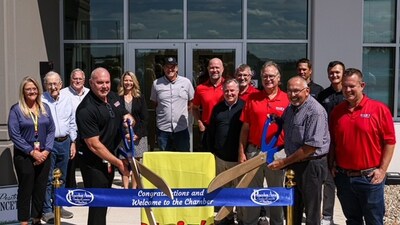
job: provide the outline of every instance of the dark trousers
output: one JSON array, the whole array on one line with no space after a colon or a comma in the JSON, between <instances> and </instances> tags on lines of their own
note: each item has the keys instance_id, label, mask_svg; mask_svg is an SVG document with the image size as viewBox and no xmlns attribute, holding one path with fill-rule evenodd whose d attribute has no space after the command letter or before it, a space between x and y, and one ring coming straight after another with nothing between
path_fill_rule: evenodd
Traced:
<instances>
[{"instance_id":1,"label":"dark trousers","mask_svg":"<svg viewBox=\"0 0 400 225\"><path fill-rule=\"evenodd\" d=\"M91 165L84 161L86 160L81 160L81 171L85 189L86 188L111 188L112 183L114 176L114 170L110 173L108 172L107 163L100 163L97 165ZM106 221L107 207L89 207L89 212L87 225L106 225Z\"/></svg>"},{"instance_id":2,"label":"dark trousers","mask_svg":"<svg viewBox=\"0 0 400 225\"><path fill-rule=\"evenodd\" d=\"M287 167L295 171L295 176L294 181L297 183L294 189L295 193L294 206L293 211L294 225L301 225L302 221L302 215L305 208L306 220L306 225L320 225L321 216L322 184L325 177L325 173L324 160L326 160L326 157L322 157L324 158L311 160L303 162L295 163Z\"/></svg>"},{"instance_id":3,"label":"dark trousers","mask_svg":"<svg viewBox=\"0 0 400 225\"><path fill-rule=\"evenodd\" d=\"M76 178L75 174L78 162L78 156L76 155L73 159L69 159L67 168L66 181L65 187L68 188L77 188Z\"/></svg>"},{"instance_id":4,"label":"dark trousers","mask_svg":"<svg viewBox=\"0 0 400 225\"><path fill-rule=\"evenodd\" d=\"M333 219L334 206L335 202L335 190L336 188L334 180L328 168L328 164L325 160L324 165L326 168L324 183L323 194L323 207L322 215L325 217L330 217Z\"/></svg>"},{"instance_id":5,"label":"dark trousers","mask_svg":"<svg viewBox=\"0 0 400 225\"><path fill-rule=\"evenodd\" d=\"M45 198L46 186L50 168L51 160L50 161L51 155L47 157L46 161L39 165L35 166L33 164L35 160L31 156L24 153L20 150L16 149L14 151L14 164L17 175L18 180L18 184L17 211L19 221L27 221L31 218L41 218L42 214L43 207L43 203Z\"/></svg>"}]
</instances>

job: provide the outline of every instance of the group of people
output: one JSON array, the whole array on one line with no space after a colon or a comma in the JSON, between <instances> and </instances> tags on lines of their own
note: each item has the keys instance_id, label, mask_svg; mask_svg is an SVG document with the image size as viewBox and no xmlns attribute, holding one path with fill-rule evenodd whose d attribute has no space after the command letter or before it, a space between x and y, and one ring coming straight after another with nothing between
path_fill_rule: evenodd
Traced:
<instances>
[{"instance_id":1,"label":"group of people","mask_svg":"<svg viewBox=\"0 0 400 225\"><path fill-rule=\"evenodd\" d=\"M392 116L388 107L382 103L368 98L363 92L365 85L362 72L353 68L345 69L345 65L339 61L333 61L328 64L327 72L331 85L325 89L312 81L312 62L306 58L296 61L297 75L288 80L286 93L280 89L281 78L280 67L273 61L266 62L261 69L262 90L252 92L250 81L252 74L249 65L242 65L237 68L234 79L216 81L217 76L210 71L210 80L196 88L193 104L203 106L203 114L201 118L193 112L198 121L200 130L206 133L206 149L216 155L217 173L222 172L259 154L262 142L269 142L279 129L277 123L270 125L265 137L262 133L265 122L272 115L280 117L283 122L283 131L280 135L275 147L280 149L273 157L273 161L260 167L249 187L260 188L265 186L282 187L284 180L283 170L292 169L295 173L294 224L299 225L303 222L309 225L333 225L334 204L336 192L348 224L383 224L384 208L384 187L386 171L392 157L396 140ZM280 207L269 207L269 222L261 218L263 207L237 207L237 216L239 223L244 225L269 224L275 225L284 223L284 210ZM219 224L233 224L233 218L231 214ZM222 94L217 94L219 85L222 86ZM214 96L215 106L210 96ZM216 67L219 72L224 69Z\"/></svg>"},{"instance_id":2,"label":"group of people","mask_svg":"<svg viewBox=\"0 0 400 225\"><path fill-rule=\"evenodd\" d=\"M14 144L14 164L18 179L18 196L17 200L18 216L21 225L31 224L39 224L43 221L50 224L54 223L54 206L53 202L54 192L52 183L53 179L53 169L58 168L62 171L62 187L76 188L75 169L77 164L76 159L78 155L85 188L96 187L110 188L114 174L114 167L118 168L123 177L123 186L128 189L130 172L124 159L120 159L114 155L114 151L121 142L120 128L128 119L133 123L135 151L135 157L140 158L147 149L147 109L144 97L140 91L139 83L134 73L128 71L122 75L118 95L110 91L111 85L109 72L103 68L98 68L93 71L89 80L90 90L84 86L85 82L85 75L82 70L76 69L71 72L70 81L70 86L63 88L63 83L59 74L53 71L48 72L43 79L43 85L47 91L43 92L39 81L29 76L23 78L19 90L19 101L11 107L9 116L8 125L10 137ZM105 224L106 208L90 208L89 213L88 224ZM73 217L72 213L62 208L61 213L62 218L68 219ZM132 179L132 187L137 186Z\"/></svg>"},{"instance_id":3,"label":"group of people","mask_svg":"<svg viewBox=\"0 0 400 225\"><path fill-rule=\"evenodd\" d=\"M75 172L75 162L77 139L77 129L75 121L75 111L80 102L89 91L84 85L85 76L82 70L77 69L71 72L71 85L63 89L60 75L52 71L46 74L43 81L45 92L43 92L40 82L30 76L24 77L20 84L18 102L11 107L8 122L9 135L14 144L14 164L18 179L18 196L17 200L18 220L23 224L27 224L32 217L32 224L41 224L41 219L51 223L54 219L52 197L53 199L53 168L59 168L62 173L63 187L76 187ZM63 218L72 218L74 214L62 208L61 212Z\"/></svg>"},{"instance_id":4,"label":"group of people","mask_svg":"<svg viewBox=\"0 0 400 225\"><path fill-rule=\"evenodd\" d=\"M157 142L160 150L190 152L189 114L192 114L201 134L203 150L215 154L217 174L260 154L261 142L269 142L273 136L279 136L276 146L279 151L272 157L273 161L260 167L250 185L255 188L268 187L282 187L284 183L284 170L292 169L295 173L294 225L300 225L305 218L306 225L333 224L333 212L336 186L338 197L348 224L383 224L384 206L383 193L386 171L392 157L396 140L391 112L384 104L368 98L363 92L365 85L362 72L355 68L346 69L341 61L333 61L328 64L327 72L331 85L325 89L312 81L312 65L309 59L301 59L296 63L297 75L289 79L285 93L280 87L282 74L277 63L268 60L262 67L260 73L262 89L258 90L251 83L253 72L250 66L243 64L237 68L232 78L223 78L224 64L220 58L210 59L208 65L208 80L194 88L190 80L178 74L178 63L175 57L167 57L163 67L164 75L153 81L150 98L155 105ZM41 219L49 223L54 219L52 197L52 169L60 168L68 187L76 187L74 158L78 157L85 188L110 188L113 181L115 167L122 174L124 189L129 187L131 174L126 159L114 154L121 142L120 129L127 126L127 120L131 121L134 131L135 157L140 158L148 149L147 133L148 119L146 102L135 74L129 71L122 74L117 94L111 91L111 75L105 68L96 68L91 74L89 81L90 89L84 87L85 76L82 70L77 69L71 72L71 85L62 89L62 80L58 73L51 71L44 78L44 94L38 81L31 77L25 77L20 84L18 103L11 107L8 124L10 137L14 144L14 163L19 183L17 204L18 208L18 220L24 225L32 218L32 224L40 224ZM284 225L284 211L282 207L236 207L239 224L252 225L267 223L259 217L268 209L270 225ZM88 218L88 225L106 225L106 207L90 207ZM272 115L280 117L283 122L283 131L279 133L279 123L272 123L269 127L267 134L263 137L263 128L266 120ZM233 224L235 218L231 215L219 224ZM62 208L62 217L71 218L73 214ZM136 187L134 177L131 186Z\"/></svg>"}]
</instances>

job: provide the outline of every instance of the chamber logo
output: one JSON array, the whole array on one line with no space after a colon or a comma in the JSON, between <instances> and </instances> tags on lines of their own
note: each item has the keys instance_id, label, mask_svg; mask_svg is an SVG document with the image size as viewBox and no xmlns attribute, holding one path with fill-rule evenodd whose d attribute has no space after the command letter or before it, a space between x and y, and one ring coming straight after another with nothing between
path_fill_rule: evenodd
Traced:
<instances>
[{"instance_id":1,"label":"chamber logo","mask_svg":"<svg viewBox=\"0 0 400 225\"><path fill-rule=\"evenodd\" d=\"M69 190L66 196L66 200L71 204L77 206L84 206L90 203L94 200L94 196L91 192L84 190L80 189L76 189L74 190Z\"/></svg>"},{"instance_id":2,"label":"chamber logo","mask_svg":"<svg viewBox=\"0 0 400 225\"><path fill-rule=\"evenodd\" d=\"M279 200L279 195L276 191L269 189L257 189L259 190L254 190L252 194L251 195L251 200L255 203L261 205L269 205Z\"/></svg>"}]
</instances>

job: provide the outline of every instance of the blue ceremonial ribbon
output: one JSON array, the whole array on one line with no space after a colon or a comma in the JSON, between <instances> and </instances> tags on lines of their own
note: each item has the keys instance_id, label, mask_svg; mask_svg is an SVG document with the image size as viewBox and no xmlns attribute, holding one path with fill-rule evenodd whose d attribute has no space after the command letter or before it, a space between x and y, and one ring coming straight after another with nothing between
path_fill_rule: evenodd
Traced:
<instances>
[{"instance_id":1,"label":"blue ceremonial ribbon","mask_svg":"<svg viewBox=\"0 0 400 225\"><path fill-rule=\"evenodd\" d=\"M172 200L159 189L103 189L99 188L75 189L60 188L55 190L55 206L70 206L107 207L188 207L211 206L292 206L294 197L292 188L273 187L271 188L258 189L248 188L221 188L211 193L207 193L207 189L172 189L174 199Z\"/></svg>"}]
</instances>

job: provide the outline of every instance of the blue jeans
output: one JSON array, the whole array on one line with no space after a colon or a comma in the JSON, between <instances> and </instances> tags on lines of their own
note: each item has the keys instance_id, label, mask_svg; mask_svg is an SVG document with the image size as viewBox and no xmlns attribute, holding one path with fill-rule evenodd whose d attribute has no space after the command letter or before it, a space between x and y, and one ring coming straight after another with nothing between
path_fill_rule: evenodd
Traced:
<instances>
[{"instance_id":1,"label":"blue jeans","mask_svg":"<svg viewBox=\"0 0 400 225\"><path fill-rule=\"evenodd\" d=\"M161 131L161 130L157 128L157 137L158 143L160 150L165 151L174 151L189 152L190 150L190 138L188 129L185 129L181 131L177 132L171 132Z\"/></svg>"},{"instance_id":2,"label":"blue jeans","mask_svg":"<svg viewBox=\"0 0 400 225\"><path fill-rule=\"evenodd\" d=\"M361 176L357 177L350 177L342 173L338 173L335 178L335 181L337 189L337 195L342 207L343 212L346 218L346 225L364 225L363 218L367 225L383 225L383 219L385 210L384 197L384 188L385 180L379 184L370 184L372 177Z\"/></svg>"},{"instance_id":3,"label":"blue jeans","mask_svg":"<svg viewBox=\"0 0 400 225\"><path fill-rule=\"evenodd\" d=\"M53 171L55 168L59 168L61 170L62 174L61 178L63 182L61 186L59 187L63 188L65 187L65 183L68 163L70 155L70 151L71 141L69 137L67 139L62 142L60 142L54 141L54 145L53 150L51 154L51 163L50 170L46 187L46 195L43 208L43 212L46 213L53 212L52 204L53 194L53 187L52 183L53 179Z\"/></svg>"}]
</instances>

